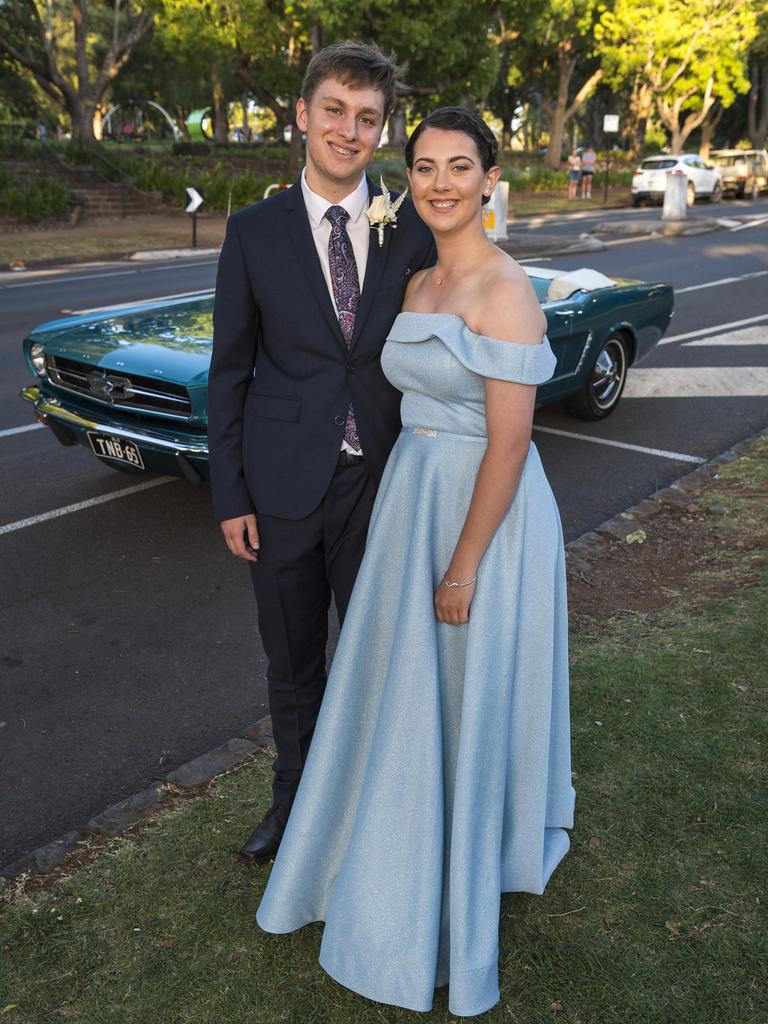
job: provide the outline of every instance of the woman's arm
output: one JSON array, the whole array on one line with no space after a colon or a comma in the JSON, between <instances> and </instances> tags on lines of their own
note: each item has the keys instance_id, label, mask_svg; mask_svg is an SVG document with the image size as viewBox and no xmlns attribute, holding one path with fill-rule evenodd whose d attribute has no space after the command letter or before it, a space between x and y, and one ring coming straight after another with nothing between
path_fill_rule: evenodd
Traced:
<instances>
[{"instance_id":1,"label":"woman's arm","mask_svg":"<svg viewBox=\"0 0 768 1024\"><path fill-rule=\"evenodd\" d=\"M529 450L536 393L536 386L486 378L485 387L488 444L479 468L467 516L450 564L446 568L445 577L449 582L467 583L477 575L480 562L513 500ZM473 319L480 334L500 339L509 339L522 343L539 344L546 329L546 320L531 287L527 281L505 281L485 297L491 309L514 312L489 313ZM450 588L442 582L434 595L437 620L456 625L468 622L470 605L476 586Z\"/></svg>"}]
</instances>

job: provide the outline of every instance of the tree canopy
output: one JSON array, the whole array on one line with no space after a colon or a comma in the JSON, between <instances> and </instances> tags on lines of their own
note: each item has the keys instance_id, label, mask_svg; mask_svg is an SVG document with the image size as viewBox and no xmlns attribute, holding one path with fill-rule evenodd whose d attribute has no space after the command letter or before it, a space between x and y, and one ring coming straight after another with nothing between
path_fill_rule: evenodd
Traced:
<instances>
[{"instance_id":1,"label":"tree canopy","mask_svg":"<svg viewBox=\"0 0 768 1024\"><path fill-rule=\"evenodd\" d=\"M756 146L768 135L768 0L498 0L492 5L463 0L279 0L0 0L0 103L28 118L43 93L58 107L76 139L92 140L94 118L101 107L142 93L182 117L197 104L212 107L217 142L227 141L230 103L249 99L271 113L277 137L292 123L301 80L311 55L327 43L349 37L373 40L407 66L404 90L389 128L393 140L402 142L406 123L438 105L459 104L493 113L500 121L504 145L522 130L526 145L545 145L550 166L559 166L564 145L588 134L597 142L598 112L621 114L623 144L631 151L642 151L649 127L677 151L696 133L705 147L718 131L734 141L749 134Z\"/></svg>"}]
</instances>

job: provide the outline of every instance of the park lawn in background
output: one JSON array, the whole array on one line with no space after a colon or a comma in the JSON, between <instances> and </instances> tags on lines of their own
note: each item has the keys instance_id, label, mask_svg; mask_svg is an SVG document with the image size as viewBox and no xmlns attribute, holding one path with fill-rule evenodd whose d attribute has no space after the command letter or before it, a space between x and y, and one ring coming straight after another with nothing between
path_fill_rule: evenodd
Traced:
<instances>
[{"instance_id":1,"label":"park lawn in background","mask_svg":"<svg viewBox=\"0 0 768 1024\"><path fill-rule=\"evenodd\" d=\"M47 262L71 262L119 258L140 251L185 248L191 247L192 233L190 215L181 213L153 214L108 221L86 222L74 227L53 224L33 229L0 233L0 271L17 262L27 265L43 265ZM199 248L212 248L222 245L226 226L226 215L209 215L198 217L197 242Z\"/></svg>"},{"instance_id":2,"label":"park lawn in background","mask_svg":"<svg viewBox=\"0 0 768 1024\"><path fill-rule=\"evenodd\" d=\"M515 217L527 217L547 214L585 212L599 212L604 209L631 207L631 194L629 189L616 187L609 191L607 203L603 203L603 189L595 186L592 192L592 198L568 200L565 188L561 194L533 193L522 193L510 191L508 213L509 219L513 221Z\"/></svg>"},{"instance_id":3,"label":"park lawn in background","mask_svg":"<svg viewBox=\"0 0 768 1024\"><path fill-rule=\"evenodd\" d=\"M600 590L601 565L572 591L572 690L573 767L577 801L571 851L554 874L544 895L508 894L501 901L500 1004L477 1020L487 1024L763 1024L768 1016L764 822L768 815L764 760L768 601L765 548L768 525L768 440L762 439L741 458L721 468L690 510L673 510L656 526L649 520L643 545L617 543L610 573L622 566L648 580L656 553L656 602L619 577L613 585L625 594L612 617L580 596L582 588ZM4 1021L37 1024L58 1021L131 1024L372 1024L382 1022L449 1022L446 989L437 992L433 1013L420 1015L364 1000L331 981L316 963L322 927L316 924L284 937L259 932L253 919L269 870L250 870L235 859L235 851L270 800L270 756L260 752L247 766L219 779L197 799L184 801L135 833L98 845L67 878L7 883L0 923L0 1013ZM668 558L675 521L685 559Z\"/></svg>"}]
</instances>

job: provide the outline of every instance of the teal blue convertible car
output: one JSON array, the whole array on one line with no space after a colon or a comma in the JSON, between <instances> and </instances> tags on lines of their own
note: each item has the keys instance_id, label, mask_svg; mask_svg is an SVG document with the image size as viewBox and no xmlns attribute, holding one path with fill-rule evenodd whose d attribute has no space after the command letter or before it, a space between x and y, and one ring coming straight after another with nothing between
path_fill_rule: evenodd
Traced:
<instances>
[{"instance_id":1,"label":"teal blue convertible car","mask_svg":"<svg viewBox=\"0 0 768 1024\"><path fill-rule=\"evenodd\" d=\"M32 405L39 421L47 425L63 445L83 444L108 466L134 472L150 471L181 476L196 482L207 477L207 382L212 340L212 293L196 297L145 303L52 321L39 326L24 340L24 355L36 382L23 388L21 396ZM672 316L673 286L612 279L591 270L568 272L526 267L546 315L549 339L558 360L554 377L538 389L538 405L562 402L573 415L596 421L610 414L619 402L629 368L647 356L665 332Z\"/></svg>"}]
</instances>

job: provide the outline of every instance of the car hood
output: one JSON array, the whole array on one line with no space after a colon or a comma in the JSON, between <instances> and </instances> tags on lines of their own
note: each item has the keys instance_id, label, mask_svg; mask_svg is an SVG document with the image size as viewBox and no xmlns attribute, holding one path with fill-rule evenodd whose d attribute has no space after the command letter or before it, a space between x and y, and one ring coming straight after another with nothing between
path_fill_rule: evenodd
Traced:
<instances>
[{"instance_id":1,"label":"car hood","mask_svg":"<svg viewBox=\"0 0 768 1024\"><path fill-rule=\"evenodd\" d=\"M212 345L212 295L178 302L125 307L110 314L92 314L49 322L38 327L30 336L30 340L43 342L47 354L73 360L93 366L145 376L158 376L183 385L192 386L206 383Z\"/></svg>"}]
</instances>

